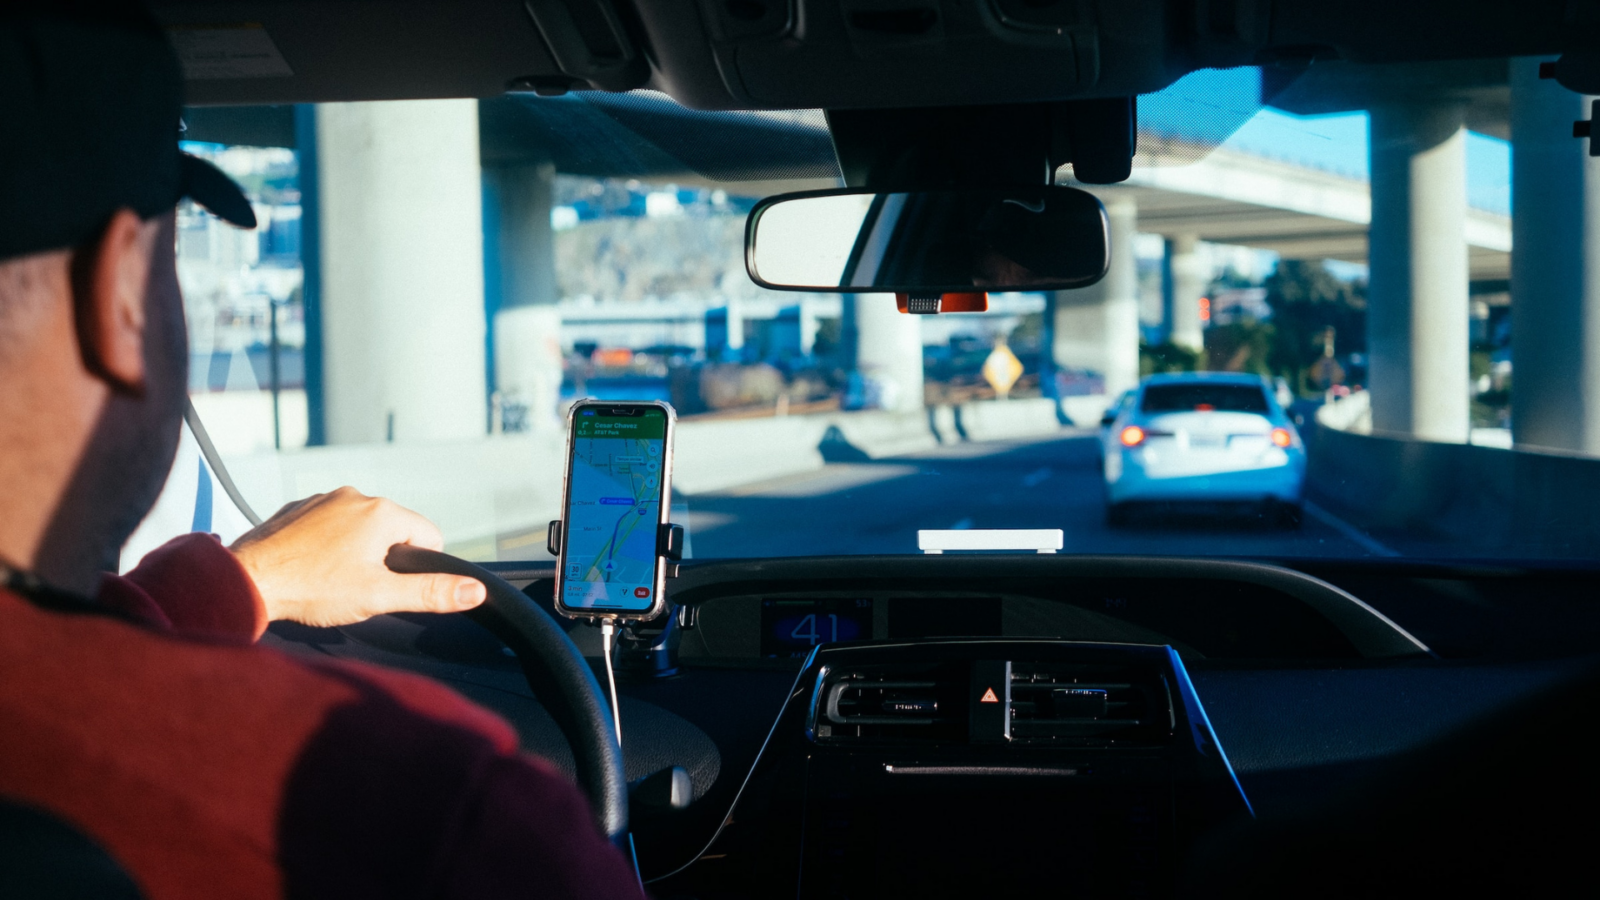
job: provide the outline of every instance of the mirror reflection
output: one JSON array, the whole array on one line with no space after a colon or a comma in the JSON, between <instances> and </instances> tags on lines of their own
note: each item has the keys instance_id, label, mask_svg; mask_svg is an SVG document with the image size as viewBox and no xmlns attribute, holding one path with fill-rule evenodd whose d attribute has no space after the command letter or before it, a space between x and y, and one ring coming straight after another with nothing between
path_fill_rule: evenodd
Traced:
<instances>
[{"instance_id":1,"label":"mirror reflection","mask_svg":"<svg viewBox=\"0 0 1600 900\"><path fill-rule=\"evenodd\" d=\"M1070 289L1090 285L1103 276L1108 262L1104 208L1092 194L1066 187L1042 187L1028 189L878 193L838 191L785 195L769 199L753 209L747 235L747 261L752 279L769 288L818 291L933 292Z\"/></svg>"}]
</instances>

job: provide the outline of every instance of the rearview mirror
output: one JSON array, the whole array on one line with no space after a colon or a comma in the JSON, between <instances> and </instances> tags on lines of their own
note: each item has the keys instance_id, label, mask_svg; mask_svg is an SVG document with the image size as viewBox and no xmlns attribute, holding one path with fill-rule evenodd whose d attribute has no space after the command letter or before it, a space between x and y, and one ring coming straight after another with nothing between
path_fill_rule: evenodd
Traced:
<instances>
[{"instance_id":1,"label":"rearview mirror","mask_svg":"<svg viewBox=\"0 0 1600 900\"><path fill-rule=\"evenodd\" d=\"M1103 206L1093 194L1060 185L1003 189L877 193L849 189L780 195L764 200L751 211L746 228L746 264L752 280L766 288L795 291L929 293L1022 290L1054 290L1086 287L1103 278L1108 266L1107 224Z\"/></svg>"}]
</instances>

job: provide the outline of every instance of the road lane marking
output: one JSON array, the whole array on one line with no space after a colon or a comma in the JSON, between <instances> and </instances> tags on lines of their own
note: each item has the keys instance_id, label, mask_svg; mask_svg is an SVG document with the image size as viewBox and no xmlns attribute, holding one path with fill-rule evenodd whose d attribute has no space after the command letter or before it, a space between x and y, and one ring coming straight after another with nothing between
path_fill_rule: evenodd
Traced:
<instances>
[{"instance_id":1,"label":"road lane marking","mask_svg":"<svg viewBox=\"0 0 1600 900\"><path fill-rule=\"evenodd\" d=\"M1303 501L1303 508L1306 513L1324 524L1329 526L1373 555L1387 557L1397 557L1401 554L1367 535L1352 525L1310 501Z\"/></svg>"},{"instance_id":2,"label":"road lane marking","mask_svg":"<svg viewBox=\"0 0 1600 900\"><path fill-rule=\"evenodd\" d=\"M795 498L814 497L840 492L906 476L929 474L915 466L880 463L837 463L815 470L763 479L714 491L703 492L705 496L742 497L761 496L777 498Z\"/></svg>"}]
</instances>

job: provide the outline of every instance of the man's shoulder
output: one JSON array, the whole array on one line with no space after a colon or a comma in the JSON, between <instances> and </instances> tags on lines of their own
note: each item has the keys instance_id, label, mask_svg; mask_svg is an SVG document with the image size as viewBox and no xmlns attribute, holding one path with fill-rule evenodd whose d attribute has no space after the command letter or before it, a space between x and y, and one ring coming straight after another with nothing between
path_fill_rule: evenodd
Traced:
<instances>
[{"instance_id":1,"label":"man's shoulder","mask_svg":"<svg viewBox=\"0 0 1600 900\"><path fill-rule=\"evenodd\" d=\"M65 690L95 699L102 712L116 708L118 697L147 698L160 695L163 706L179 713L168 725L177 725L185 717L247 731L255 724L281 732L290 720L305 719L308 727L333 711L367 703L416 728L426 722L449 730L476 733L498 752L513 752L517 746L516 734L503 720L429 678L355 662L304 656L257 644L242 644L230 638L172 632L109 616L66 613L35 607L7 591L1 606L10 640L0 636L0 669L14 669L7 680L14 703L32 688L42 696ZM60 684L64 669L76 673L70 684Z\"/></svg>"},{"instance_id":2,"label":"man's shoulder","mask_svg":"<svg viewBox=\"0 0 1600 900\"><path fill-rule=\"evenodd\" d=\"M366 835L374 842L364 870L420 874L491 768L516 754L517 736L502 720L428 679L346 662L299 659L279 650L158 631L113 618L40 609L7 592L0 592L0 715L9 725L0 736L0 792L54 810L96 838L133 872L214 873L216 886L278 883L286 865L347 867L364 849L348 845L350 835ZM305 837L340 838L336 861Z\"/></svg>"}]
</instances>

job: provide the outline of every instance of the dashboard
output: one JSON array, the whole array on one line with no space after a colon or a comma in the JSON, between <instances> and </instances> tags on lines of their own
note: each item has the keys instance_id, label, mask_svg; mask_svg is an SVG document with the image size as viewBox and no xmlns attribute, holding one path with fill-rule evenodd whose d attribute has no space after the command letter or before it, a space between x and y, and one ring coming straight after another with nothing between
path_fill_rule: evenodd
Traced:
<instances>
[{"instance_id":1,"label":"dashboard","mask_svg":"<svg viewBox=\"0 0 1600 900\"><path fill-rule=\"evenodd\" d=\"M688 806L670 810L636 801L630 811L641 867L657 896L789 895L896 894L895 886L916 886L918 896L1037 892L1027 879L1049 869L1051 891L1070 883L1095 896L1166 894L1196 836L1255 810L1292 809L1383 758L1564 676L1571 666L1554 656L1473 666L1436 658L1426 643L1339 585L1356 585L1443 641L1504 588L1524 618L1542 608L1541 634L1593 634L1594 604L1576 601L1586 580L1551 581L1548 601L1526 593L1524 578L1482 574L1476 580L1327 572L1327 579L1273 565L1218 560L949 556L687 561L672 569L666 584L673 615L626 636L619 674L627 776L632 783L680 766L693 786ZM531 696L516 659L492 635L464 617L405 613L330 630L275 623L264 642L287 649L404 668L439 680L511 721L527 748L571 772L571 753L550 716ZM491 565L548 610L551 566ZM601 651L598 628L565 621L570 637L597 668ZM1570 628L1545 627L1557 613L1571 617Z\"/></svg>"},{"instance_id":2,"label":"dashboard","mask_svg":"<svg viewBox=\"0 0 1600 900\"><path fill-rule=\"evenodd\" d=\"M712 568L684 562L669 582L671 599L687 608L680 652L685 661L800 659L820 644L946 638L1037 638L1170 645L1187 659L1347 659L1427 656L1429 648L1375 610L1328 582L1278 567L1242 562L1048 556L937 557L823 558L717 562Z\"/></svg>"},{"instance_id":3,"label":"dashboard","mask_svg":"<svg viewBox=\"0 0 1600 900\"><path fill-rule=\"evenodd\" d=\"M1350 658L1360 655L1334 629L1310 614L1284 609L1276 592L1229 585L1224 609L1208 603L1185 585L1157 582L1097 591L1097 585L1076 585L1083 592L1081 604L1013 592L945 590L840 591L834 594L777 591L712 599L697 608L694 628L685 630L681 652L686 660L804 659L816 646L831 643L959 637L1054 637L1083 640L1170 644L1193 658L1261 657L1266 654ZM1205 615L1196 622L1181 614L1183 605L1209 607ZM1253 615L1269 609L1277 614Z\"/></svg>"}]
</instances>

